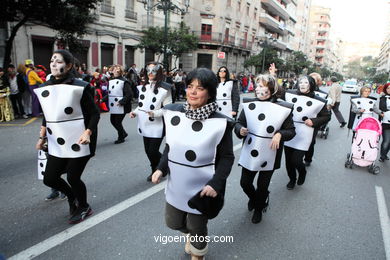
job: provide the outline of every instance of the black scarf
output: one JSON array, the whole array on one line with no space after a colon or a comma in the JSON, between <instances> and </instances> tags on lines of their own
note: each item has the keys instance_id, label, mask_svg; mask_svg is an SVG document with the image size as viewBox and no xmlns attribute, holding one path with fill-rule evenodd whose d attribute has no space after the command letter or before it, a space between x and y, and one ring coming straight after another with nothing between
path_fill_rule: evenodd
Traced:
<instances>
[{"instance_id":1,"label":"black scarf","mask_svg":"<svg viewBox=\"0 0 390 260\"><path fill-rule=\"evenodd\" d=\"M217 102L215 102L209 103L199 108L193 110L189 108L191 107L190 106L187 101L184 106L185 114L186 117L193 120L204 120L206 119L217 110L218 107Z\"/></svg>"}]
</instances>

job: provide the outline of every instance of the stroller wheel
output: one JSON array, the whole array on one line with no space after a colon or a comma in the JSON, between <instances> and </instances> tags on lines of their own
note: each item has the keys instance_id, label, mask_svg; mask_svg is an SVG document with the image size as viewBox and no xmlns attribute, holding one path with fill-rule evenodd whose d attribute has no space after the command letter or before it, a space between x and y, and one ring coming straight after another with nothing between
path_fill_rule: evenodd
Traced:
<instances>
[{"instance_id":1,"label":"stroller wheel","mask_svg":"<svg viewBox=\"0 0 390 260\"><path fill-rule=\"evenodd\" d=\"M348 168L349 167L349 163L348 159L345 163L345 168Z\"/></svg>"},{"instance_id":2,"label":"stroller wheel","mask_svg":"<svg viewBox=\"0 0 390 260\"><path fill-rule=\"evenodd\" d=\"M380 167L378 166L374 166L372 172L375 176L376 175L380 173Z\"/></svg>"},{"instance_id":3,"label":"stroller wheel","mask_svg":"<svg viewBox=\"0 0 390 260\"><path fill-rule=\"evenodd\" d=\"M349 168L352 169L353 165L352 161L351 163L350 161Z\"/></svg>"},{"instance_id":4,"label":"stroller wheel","mask_svg":"<svg viewBox=\"0 0 390 260\"><path fill-rule=\"evenodd\" d=\"M347 161L349 161L350 157L350 153L348 153L347 156Z\"/></svg>"},{"instance_id":5,"label":"stroller wheel","mask_svg":"<svg viewBox=\"0 0 390 260\"><path fill-rule=\"evenodd\" d=\"M327 139L327 132L324 136L324 139Z\"/></svg>"}]
</instances>

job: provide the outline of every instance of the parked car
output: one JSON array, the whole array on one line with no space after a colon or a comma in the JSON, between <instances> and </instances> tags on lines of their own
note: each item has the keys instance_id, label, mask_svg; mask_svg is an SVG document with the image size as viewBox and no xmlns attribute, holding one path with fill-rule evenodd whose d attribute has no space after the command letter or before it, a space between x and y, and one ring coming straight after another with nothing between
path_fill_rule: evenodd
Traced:
<instances>
[{"instance_id":1,"label":"parked car","mask_svg":"<svg viewBox=\"0 0 390 260\"><path fill-rule=\"evenodd\" d=\"M359 92L359 88L357 82L358 81L354 79L350 79L345 81L343 86L342 88L342 92L345 93L345 92L349 93L353 93L358 94Z\"/></svg>"}]
</instances>

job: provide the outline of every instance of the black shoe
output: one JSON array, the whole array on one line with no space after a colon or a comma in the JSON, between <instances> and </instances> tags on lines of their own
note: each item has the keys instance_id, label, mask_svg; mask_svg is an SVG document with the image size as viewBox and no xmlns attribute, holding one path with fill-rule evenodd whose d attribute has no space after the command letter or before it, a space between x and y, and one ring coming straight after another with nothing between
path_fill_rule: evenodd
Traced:
<instances>
[{"instance_id":1,"label":"black shoe","mask_svg":"<svg viewBox=\"0 0 390 260\"><path fill-rule=\"evenodd\" d=\"M45 199L46 201L50 201L56 199L60 196L60 192L55 190L56 191L52 191Z\"/></svg>"},{"instance_id":2,"label":"black shoe","mask_svg":"<svg viewBox=\"0 0 390 260\"><path fill-rule=\"evenodd\" d=\"M77 204L76 200L72 200L74 201L68 201L69 205L69 212L72 217L76 212L77 210Z\"/></svg>"},{"instance_id":3,"label":"black shoe","mask_svg":"<svg viewBox=\"0 0 390 260\"><path fill-rule=\"evenodd\" d=\"M248 202L248 210L251 211L254 209L254 202L250 199Z\"/></svg>"},{"instance_id":4,"label":"black shoe","mask_svg":"<svg viewBox=\"0 0 390 260\"><path fill-rule=\"evenodd\" d=\"M255 209L252 217L252 223L256 224L261 222L262 218L262 211L257 209Z\"/></svg>"},{"instance_id":5,"label":"black shoe","mask_svg":"<svg viewBox=\"0 0 390 260\"><path fill-rule=\"evenodd\" d=\"M303 185L305 181L306 174L300 174L298 178L297 185Z\"/></svg>"},{"instance_id":6,"label":"black shoe","mask_svg":"<svg viewBox=\"0 0 390 260\"><path fill-rule=\"evenodd\" d=\"M380 157L379 160L379 162L384 162L385 158Z\"/></svg>"},{"instance_id":7,"label":"black shoe","mask_svg":"<svg viewBox=\"0 0 390 260\"><path fill-rule=\"evenodd\" d=\"M387 156L385 156L384 159L386 160L390 160L390 158Z\"/></svg>"},{"instance_id":8,"label":"black shoe","mask_svg":"<svg viewBox=\"0 0 390 260\"><path fill-rule=\"evenodd\" d=\"M152 177L153 173L152 173L147 177L147 181L150 182L152 181Z\"/></svg>"},{"instance_id":9,"label":"black shoe","mask_svg":"<svg viewBox=\"0 0 390 260\"><path fill-rule=\"evenodd\" d=\"M304 161L305 166L308 167L311 165L311 162L307 161Z\"/></svg>"},{"instance_id":10,"label":"black shoe","mask_svg":"<svg viewBox=\"0 0 390 260\"><path fill-rule=\"evenodd\" d=\"M90 206L89 206L85 208L77 208L77 209L73 215L69 220L70 225L71 224L75 224L79 223L83 221L89 216L93 214L93 212Z\"/></svg>"},{"instance_id":11,"label":"black shoe","mask_svg":"<svg viewBox=\"0 0 390 260\"><path fill-rule=\"evenodd\" d=\"M128 135L128 133L125 133L123 139L125 139Z\"/></svg>"},{"instance_id":12,"label":"black shoe","mask_svg":"<svg viewBox=\"0 0 390 260\"><path fill-rule=\"evenodd\" d=\"M291 181L291 179L288 184L286 186L288 190L290 190L294 189L295 185L295 181Z\"/></svg>"},{"instance_id":13,"label":"black shoe","mask_svg":"<svg viewBox=\"0 0 390 260\"><path fill-rule=\"evenodd\" d=\"M125 139L119 139L115 141L114 144L118 144L126 142L125 141Z\"/></svg>"},{"instance_id":14,"label":"black shoe","mask_svg":"<svg viewBox=\"0 0 390 260\"><path fill-rule=\"evenodd\" d=\"M62 200L66 200L67 198L67 197L64 193L60 192L60 199Z\"/></svg>"},{"instance_id":15,"label":"black shoe","mask_svg":"<svg viewBox=\"0 0 390 260\"><path fill-rule=\"evenodd\" d=\"M344 122L340 124L340 128L343 128L346 124L346 122Z\"/></svg>"}]
</instances>

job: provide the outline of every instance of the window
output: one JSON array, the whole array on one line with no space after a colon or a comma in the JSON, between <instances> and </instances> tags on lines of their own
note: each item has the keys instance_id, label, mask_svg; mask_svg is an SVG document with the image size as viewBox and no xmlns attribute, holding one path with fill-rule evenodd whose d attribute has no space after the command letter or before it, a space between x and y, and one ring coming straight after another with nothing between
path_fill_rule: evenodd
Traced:
<instances>
[{"instance_id":1,"label":"window","mask_svg":"<svg viewBox=\"0 0 390 260\"><path fill-rule=\"evenodd\" d=\"M246 13L249 17L250 6L249 3L247 6Z\"/></svg>"},{"instance_id":2,"label":"window","mask_svg":"<svg viewBox=\"0 0 390 260\"><path fill-rule=\"evenodd\" d=\"M239 12L241 9L241 1L238 1L237 5L238 4L237 6Z\"/></svg>"},{"instance_id":3,"label":"window","mask_svg":"<svg viewBox=\"0 0 390 260\"><path fill-rule=\"evenodd\" d=\"M213 25L206 24L202 24L201 31L201 40L211 40L212 26Z\"/></svg>"},{"instance_id":4,"label":"window","mask_svg":"<svg viewBox=\"0 0 390 260\"><path fill-rule=\"evenodd\" d=\"M229 40L229 28L226 28L225 31L225 36L224 43L227 43Z\"/></svg>"},{"instance_id":5,"label":"window","mask_svg":"<svg viewBox=\"0 0 390 260\"><path fill-rule=\"evenodd\" d=\"M257 19L257 8L255 8L254 11L254 19Z\"/></svg>"}]
</instances>

